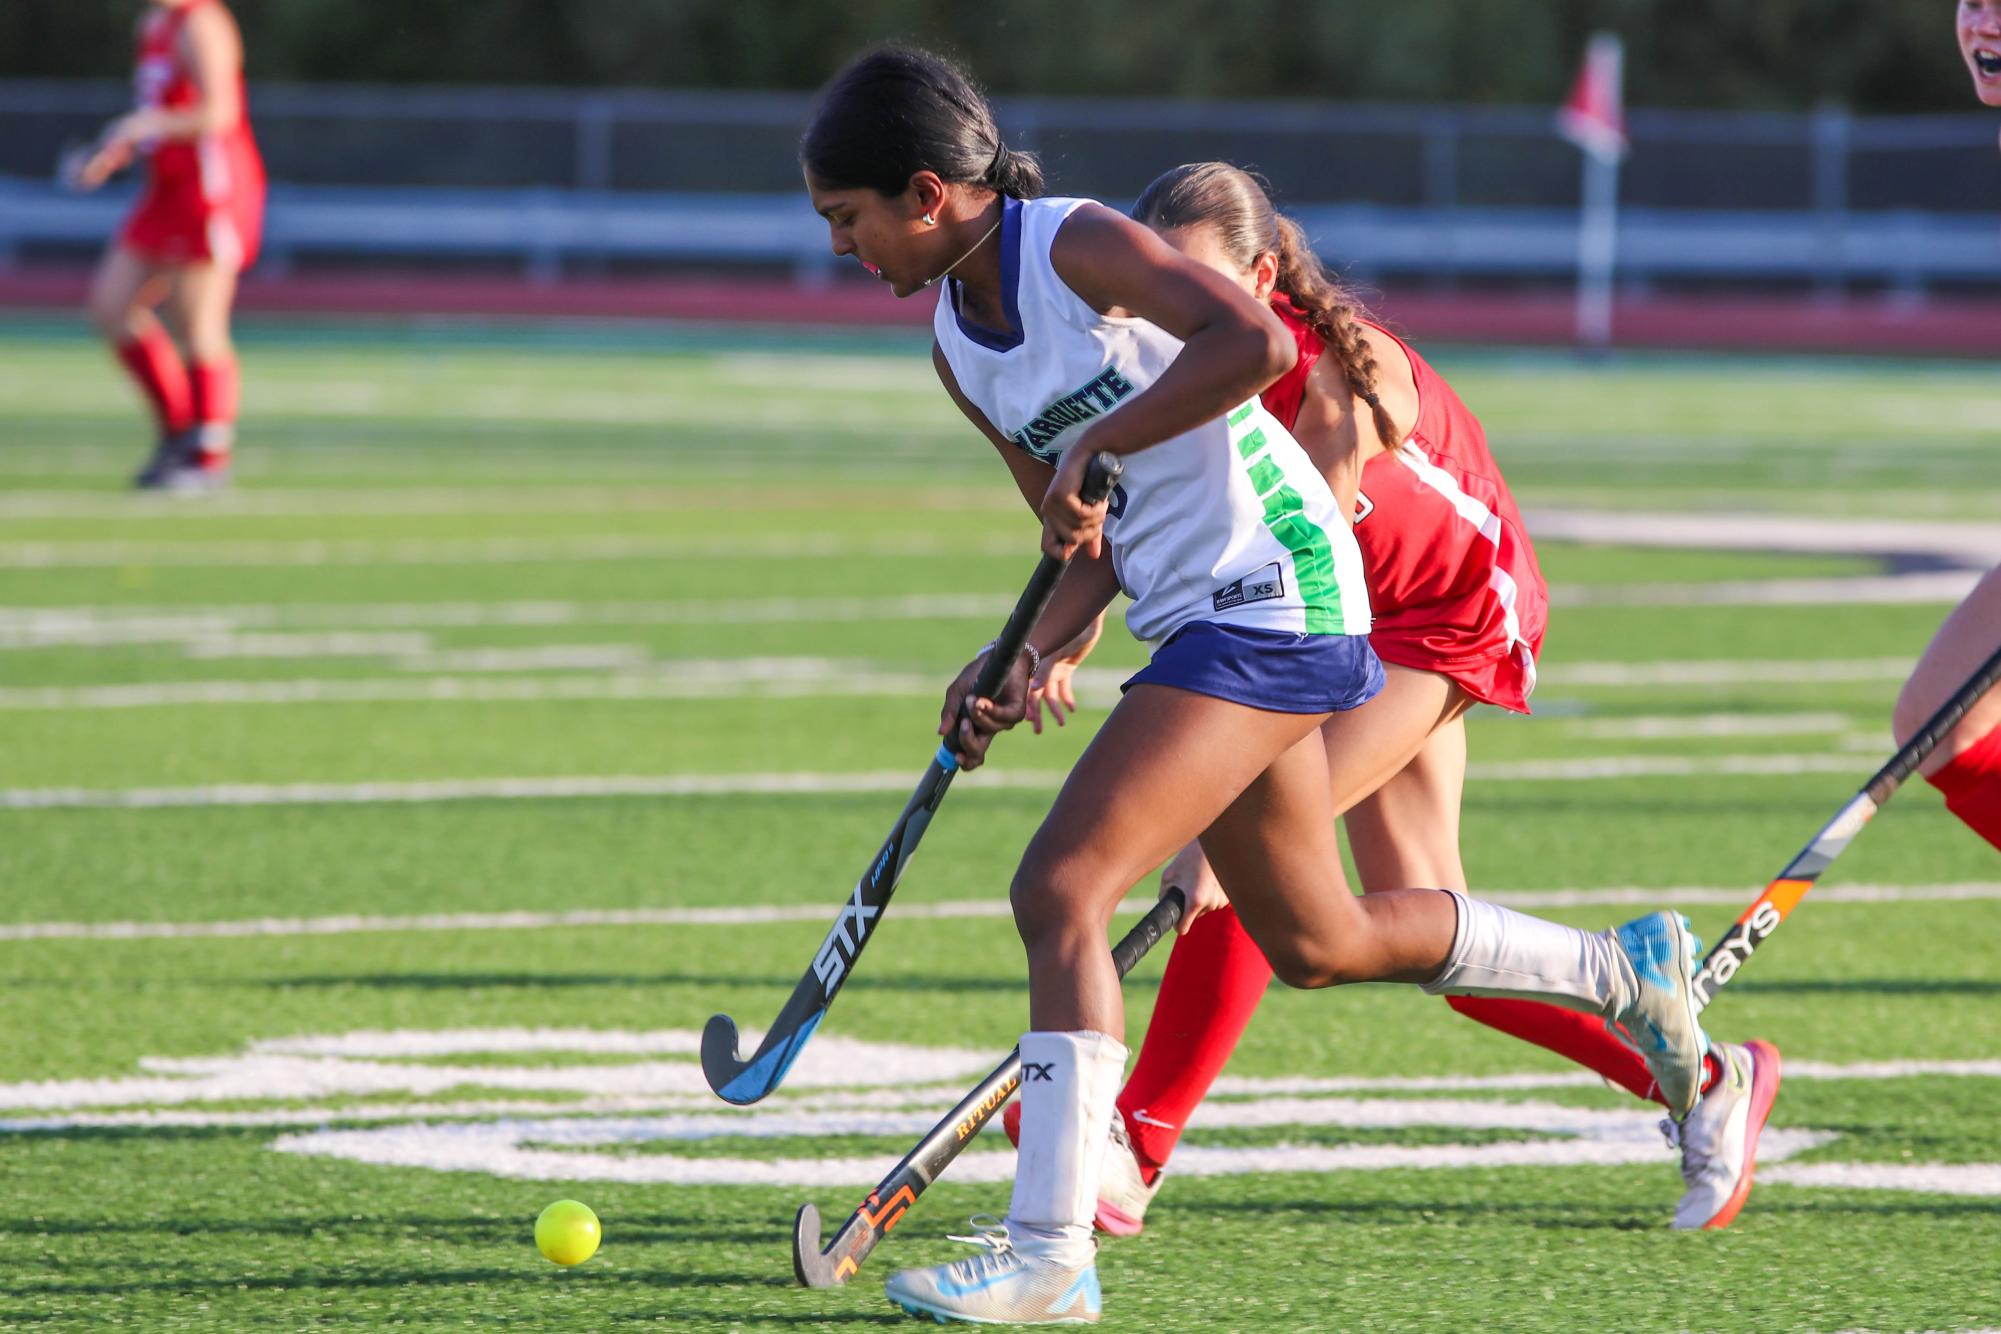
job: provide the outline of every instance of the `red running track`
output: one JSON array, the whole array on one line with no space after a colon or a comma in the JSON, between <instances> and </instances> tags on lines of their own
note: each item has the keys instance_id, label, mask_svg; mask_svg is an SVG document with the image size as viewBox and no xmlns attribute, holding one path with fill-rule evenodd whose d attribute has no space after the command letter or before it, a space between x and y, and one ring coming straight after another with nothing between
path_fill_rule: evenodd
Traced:
<instances>
[{"instance_id":1,"label":"red running track","mask_svg":"<svg viewBox=\"0 0 2001 1334\"><path fill-rule=\"evenodd\" d=\"M238 308L266 314L357 316L449 315L512 318L650 319L796 326L927 326L933 309L930 299L898 301L878 286L848 280L817 287L771 278L663 277L573 280L538 285L509 276L468 276L419 271L246 276ZM1621 300L1614 311L1615 342L1622 347L1785 350L2001 358L2001 299L1777 296L1664 295ZM1572 341L1573 307L1568 291L1447 293L1389 289L1376 304L1380 313L1416 341L1565 345ZM70 268L0 272L0 308L82 310L88 274Z\"/></svg>"}]
</instances>

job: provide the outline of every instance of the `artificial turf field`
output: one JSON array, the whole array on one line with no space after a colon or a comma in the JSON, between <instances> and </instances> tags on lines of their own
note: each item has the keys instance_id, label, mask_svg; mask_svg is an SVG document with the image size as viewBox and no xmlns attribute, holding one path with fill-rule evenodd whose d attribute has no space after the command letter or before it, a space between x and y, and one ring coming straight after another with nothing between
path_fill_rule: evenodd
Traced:
<instances>
[{"instance_id":1,"label":"artificial turf field","mask_svg":"<svg viewBox=\"0 0 2001 1334\"><path fill-rule=\"evenodd\" d=\"M0 1326L836 1329L898 1321L878 1285L891 1266L952 1258L966 1214L1005 1209L1005 1141L974 1147L843 1291L792 1285L789 1220L807 1198L836 1220L1025 1027L1021 952L1002 904L1015 857L1138 650L1115 626L1094 662L1081 726L1000 740L991 771L954 788L857 974L785 1090L745 1113L705 1093L692 1040L714 1010L755 1026L776 1011L927 760L942 684L995 629L1034 558L1034 528L997 465L932 384L922 344L899 336L777 338L719 331L248 328L241 488L213 502L139 501L119 489L143 445L133 402L99 348L54 319L0 325L0 757ZM1108 1326L1123 1329L1967 1329L2001 1325L2001 863L1919 783L1898 797L1706 1016L1718 1037L1774 1039L1789 1062L1758 1191L1727 1233L1670 1234L1680 1179L1644 1108L1406 988L1271 994L1140 1238L1102 1250ZM1870 556L1538 543L1558 598L1533 720L1475 715L1463 844L1473 885L1584 926L1678 904L1712 937L1883 758L1896 684L1946 609L1853 581L1888 569ZM1584 367L1558 356L1441 350L1435 359L1484 420L1526 508L2001 523L2001 387L1987 366L1632 357ZM573 1272L542 1261L529 1236L538 1209L571 1195L603 1217L604 1250ZM1126 987L1136 1044L1167 952L1159 950Z\"/></svg>"}]
</instances>

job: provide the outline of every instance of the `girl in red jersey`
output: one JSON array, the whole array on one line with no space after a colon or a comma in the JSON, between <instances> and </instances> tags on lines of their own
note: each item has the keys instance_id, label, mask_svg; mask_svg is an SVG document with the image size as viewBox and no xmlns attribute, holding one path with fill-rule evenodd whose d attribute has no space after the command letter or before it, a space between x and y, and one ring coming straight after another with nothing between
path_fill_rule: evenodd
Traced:
<instances>
[{"instance_id":1,"label":"girl in red jersey","mask_svg":"<svg viewBox=\"0 0 2001 1334\"><path fill-rule=\"evenodd\" d=\"M110 124L72 177L78 188L93 189L134 161L143 163L147 179L141 198L107 251L93 281L90 303L96 322L153 407L159 429L157 448L134 480L141 488L207 491L227 481L238 396L238 372L228 325L239 273L255 259L261 237L265 173L247 120L240 30L222 0L152 0L137 26L136 109ZM186 359L153 311L166 301L186 341Z\"/></svg>"},{"instance_id":2,"label":"girl in red jersey","mask_svg":"<svg viewBox=\"0 0 2001 1334\"><path fill-rule=\"evenodd\" d=\"M1296 224L1276 212L1256 179L1225 163L1178 167L1149 185L1133 212L1183 253L1223 273L1273 308L1298 341L1298 363L1261 398L1312 457L1353 519L1375 617L1370 643L1385 666L1387 685L1350 723L1370 719L1366 745L1326 738L1333 792L1365 892L1412 884L1464 889L1458 834L1466 755L1464 713L1477 702L1526 713L1546 621L1547 591L1519 514L1475 416L1411 347L1369 319L1354 297L1327 277ZM1100 1190L1099 1227L1114 1234L1135 1234L1181 1129L1230 1055L1269 983L1272 971L1236 918L1197 844L1191 844L1163 873L1162 884L1182 887L1189 906L1134 1073L1122 1093ZM1688 1189L1674 1219L1676 1228L1722 1228L1734 1218L1750 1188L1756 1143L1779 1083L1780 1056L1768 1042L1712 1046L1704 1101L1677 1131ZM1643 1099L1660 1100L1641 1057L1596 1019L1531 1001L1454 995L1447 1002L1469 1017L1568 1056ZM1058 722L1075 703L1067 680L1082 652L1044 668L1043 701Z\"/></svg>"}]
</instances>

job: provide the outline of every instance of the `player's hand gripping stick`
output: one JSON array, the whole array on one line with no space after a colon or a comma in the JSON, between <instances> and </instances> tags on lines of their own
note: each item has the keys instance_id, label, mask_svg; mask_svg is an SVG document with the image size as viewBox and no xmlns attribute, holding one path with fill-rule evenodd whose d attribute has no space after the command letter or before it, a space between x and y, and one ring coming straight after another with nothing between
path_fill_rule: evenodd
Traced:
<instances>
[{"instance_id":1,"label":"player's hand gripping stick","mask_svg":"<svg viewBox=\"0 0 2001 1334\"><path fill-rule=\"evenodd\" d=\"M749 1060L739 1056L739 1028L731 1016L715 1014L705 1027L701 1047L702 1067L710 1087L724 1100L741 1105L757 1102L776 1088L816 1028L854 966L961 764L948 745L941 744L882 846L854 888L789 999ZM982 668L970 698L990 698L996 694L1056 588L1068 562L1046 554L1041 559ZM1100 452L1088 466L1081 494L1087 503L1100 503L1109 495L1124 466L1118 456Z\"/></svg>"}]
</instances>

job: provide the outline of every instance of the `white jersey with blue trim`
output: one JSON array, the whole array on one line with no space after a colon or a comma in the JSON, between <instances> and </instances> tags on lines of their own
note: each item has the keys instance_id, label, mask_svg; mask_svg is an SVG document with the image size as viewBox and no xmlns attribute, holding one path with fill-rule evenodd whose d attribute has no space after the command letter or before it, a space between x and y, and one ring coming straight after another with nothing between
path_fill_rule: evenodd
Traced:
<instances>
[{"instance_id":1,"label":"white jersey with blue trim","mask_svg":"<svg viewBox=\"0 0 2001 1334\"><path fill-rule=\"evenodd\" d=\"M1132 601L1126 620L1133 635L1154 647L1189 622L1210 621L1294 633L1366 635L1370 616L1359 548L1325 480L1286 429L1254 397L1225 416L1126 457L1124 475L1112 499L1106 530L1120 584ZM1062 224L1086 199L1005 200L1000 235L1004 309L1014 330L1009 336L971 323L959 315L957 282L949 279L936 311L933 329L961 390L998 430L1038 458L1053 465L1089 423L1156 381L1180 352L1182 341L1142 319L1105 317L1073 292L1050 264L1050 247Z\"/></svg>"}]
</instances>

